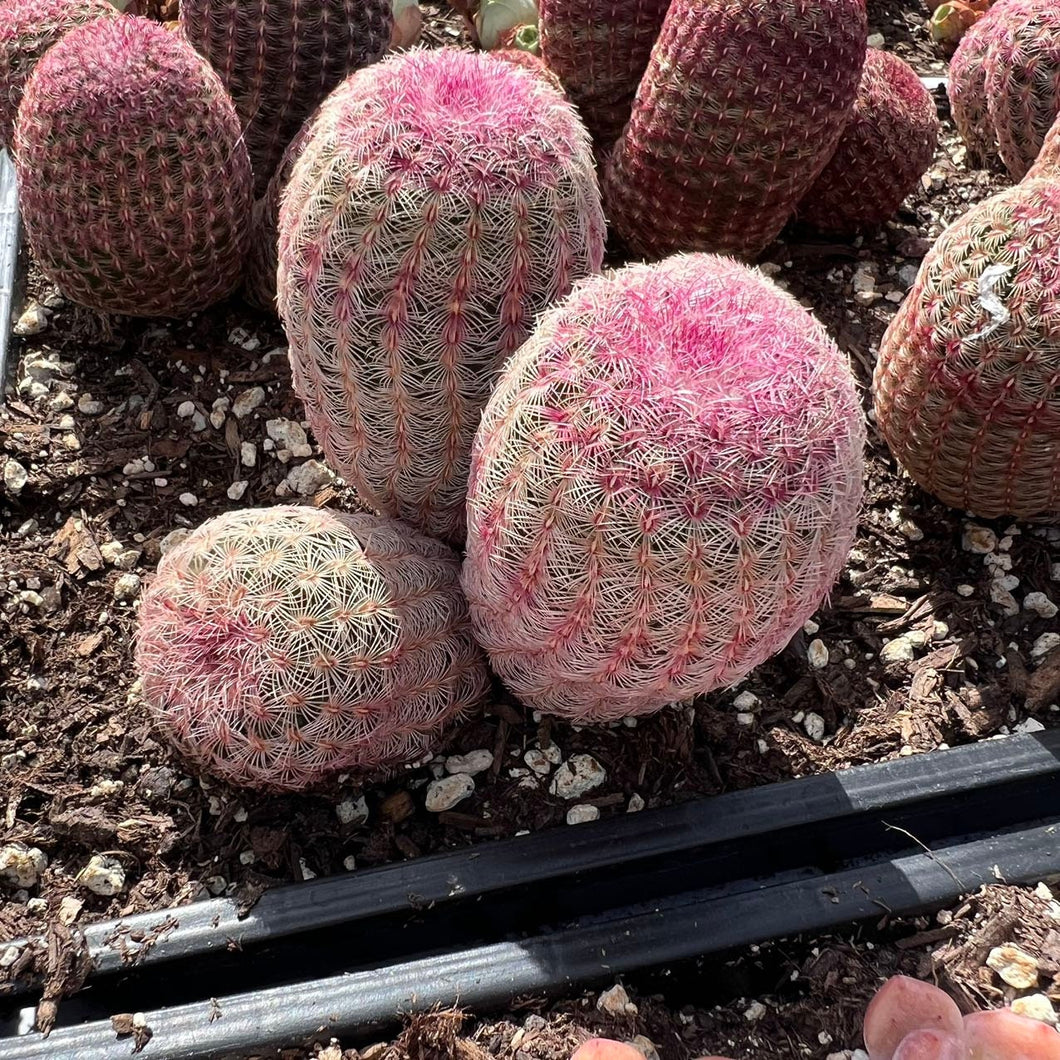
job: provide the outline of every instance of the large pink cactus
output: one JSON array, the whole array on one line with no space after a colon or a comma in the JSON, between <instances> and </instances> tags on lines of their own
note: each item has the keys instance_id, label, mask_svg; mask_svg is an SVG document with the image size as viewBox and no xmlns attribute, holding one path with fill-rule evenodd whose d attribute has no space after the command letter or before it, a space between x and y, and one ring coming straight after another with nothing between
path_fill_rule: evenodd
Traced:
<instances>
[{"instance_id":1,"label":"large pink cactus","mask_svg":"<svg viewBox=\"0 0 1060 1060\"><path fill-rule=\"evenodd\" d=\"M602 185L611 224L635 254L655 258L678 250L705 250L755 257L774 239L831 158L852 111L866 51L867 19L864 0L672 0L633 105L632 115L610 158Z\"/></svg>"},{"instance_id":2,"label":"large pink cactus","mask_svg":"<svg viewBox=\"0 0 1060 1060\"><path fill-rule=\"evenodd\" d=\"M541 318L533 335L506 365L476 437L468 505L468 544L463 577L476 634L510 689L537 709L586 722L644 713L738 679L784 645L820 603L834 581L853 539L862 488L864 422L848 363L811 315L761 275L727 259L693 254L587 281Z\"/></svg>"},{"instance_id":3,"label":"large pink cactus","mask_svg":"<svg viewBox=\"0 0 1060 1060\"><path fill-rule=\"evenodd\" d=\"M209 520L165 556L140 608L136 658L145 697L162 731L182 753L211 773L234 784L266 789L303 789L339 770L375 771L414 760L433 747L447 722L477 703L488 683L484 661L469 634L466 607L459 587L457 558L448 548L393 520L291 506L235 511Z\"/></svg>"},{"instance_id":4,"label":"large pink cactus","mask_svg":"<svg viewBox=\"0 0 1060 1060\"><path fill-rule=\"evenodd\" d=\"M1024 179L1031 180L1040 177L1060 178L1060 113L1047 135L1034 165Z\"/></svg>"},{"instance_id":5,"label":"large pink cactus","mask_svg":"<svg viewBox=\"0 0 1060 1060\"><path fill-rule=\"evenodd\" d=\"M950 62L947 89L953 120L965 145L971 163L985 165L998 160L996 135L989 117L985 85L985 60L995 31L989 13L971 28L963 37Z\"/></svg>"},{"instance_id":6,"label":"large pink cactus","mask_svg":"<svg viewBox=\"0 0 1060 1060\"><path fill-rule=\"evenodd\" d=\"M522 344L538 314L602 264L604 224L588 138L572 106L539 76L486 55L451 49L400 53L354 75L324 103L295 166L281 204L278 303L290 343L294 384L329 461L371 505L445 539L462 540L470 447L479 418L502 363Z\"/></svg>"}]
</instances>

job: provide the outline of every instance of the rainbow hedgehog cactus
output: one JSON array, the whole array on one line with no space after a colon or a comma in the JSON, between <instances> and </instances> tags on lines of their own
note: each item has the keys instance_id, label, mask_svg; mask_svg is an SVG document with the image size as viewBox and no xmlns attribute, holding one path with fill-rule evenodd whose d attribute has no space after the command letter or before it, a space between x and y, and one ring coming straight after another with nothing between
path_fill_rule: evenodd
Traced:
<instances>
[{"instance_id":1,"label":"rainbow hedgehog cactus","mask_svg":"<svg viewBox=\"0 0 1060 1060\"><path fill-rule=\"evenodd\" d=\"M853 108L866 52L867 20L865 0L672 0L634 101L631 118L610 156L603 181L605 204L613 227L635 254L656 258L678 250L716 251L754 258L775 238L832 157Z\"/></svg>"},{"instance_id":2,"label":"rainbow hedgehog cactus","mask_svg":"<svg viewBox=\"0 0 1060 1060\"><path fill-rule=\"evenodd\" d=\"M998 159L996 136L990 121L985 88L985 58L991 39L991 22L985 18L975 23L963 36L950 62L947 83L947 90L953 121L965 145L969 161L975 164L989 165Z\"/></svg>"},{"instance_id":3,"label":"rainbow hedgehog cactus","mask_svg":"<svg viewBox=\"0 0 1060 1060\"><path fill-rule=\"evenodd\" d=\"M529 706L583 723L649 713L675 701L731 684L785 645L821 602L841 569L853 539L862 489L864 422L849 365L820 325L801 306L758 273L725 258L690 254L592 279L541 318L532 336L508 362L483 416L473 451L464 582L475 632L501 677Z\"/></svg>"},{"instance_id":4,"label":"rainbow hedgehog cactus","mask_svg":"<svg viewBox=\"0 0 1060 1060\"><path fill-rule=\"evenodd\" d=\"M852 117L844 131L834 155L797 209L799 220L821 232L848 235L883 223L893 217L931 163L938 140L939 122L933 100L911 67L897 56L871 49L867 56Z\"/></svg>"},{"instance_id":5,"label":"rainbow hedgehog cactus","mask_svg":"<svg viewBox=\"0 0 1060 1060\"><path fill-rule=\"evenodd\" d=\"M477 703L488 684L484 659L470 638L457 558L445 545L419 535L401 523L365 514L345 514L296 505L230 512L207 521L164 556L140 607L135 653L144 696L160 728L179 751L210 774L236 785L268 790L301 790L340 770L372 772L413 761L434 747L445 725Z\"/></svg>"},{"instance_id":6,"label":"rainbow hedgehog cactus","mask_svg":"<svg viewBox=\"0 0 1060 1060\"><path fill-rule=\"evenodd\" d=\"M229 92L246 130L246 140L255 176L255 196L262 196L287 147L311 112L349 73L380 59L390 46L394 25L393 0L269 0L260 4L225 0L181 0L179 16L181 29L193 46L212 63Z\"/></svg>"},{"instance_id":7,"label":"rainbow hedgehog cactus","mask_svg":"<svg viewBox=\"0 0 1060 1060\"><path fill-rule=\"evenodd\" d=\"M294 384L328 460L372 506L442 538L462 540L470 449L479 418L501 365L524 341L538 313L568 292L575 281L600 269L605 228L588 138L572 106L540 77L488 55L451 50L401 53L354 75L325 103L295 165L280 208L278 304L289 338Z\"/></svg>"},{"instance_id":8,"label":"rainbow hedgehog cactus","mask_svg":"<svg viewBox=\"0 0 1060 1060\"><path fill-rule=\"evenodd\" d=\"M1040 177L1049 177L1055 179L1060 177L1060 113L1046 137L1041 150L1032 168L1024 179L1031 180Z\"/></svg>"},{"instance_id":9,"label":"rainbow hedgehog cactus","mask_svg":"<svg viewBox=\"0 0 1060 1060\"><path fill-rule=\"evenodd\" d=\"M182 40L153 21L129 16L97 19L70 32L45 53L28 82L15 127L15 151L23 219L37 261L45 275L71 299L99 311L144 316L182 317L224 298L238 285L243 264L251 199L251 170L235 110L215 72Z\"/></svg>"},{"instance_id":10,"label":"rainbow hedgehog cactus","mask_svg":"<svg viewBox=\"0 0 1060 1060\"><path fill-rule=\"evenodd\" d=\"M27 80L38 62L48 49L72 29L98 18L118 16L117 9L107 0L7 0L0 9L0 147L12 143L14 122Z\"/></svg>"},{"instance_id":11,"label":"rainbow hedgehog cactus","mask_svg":"<svg viewBox=\"0 0 1060 1060\"><path fill-rule=\"evenodd\" d=\"M875 412L879 428L896 459L923 488L947 504L986 517L1009 515L1024 517L1060 512L1060 181L1039 179L1022 183L979 204L944 231L923 262L912 289L884 336L874 377Z\"/></svg>"}]
</instances>

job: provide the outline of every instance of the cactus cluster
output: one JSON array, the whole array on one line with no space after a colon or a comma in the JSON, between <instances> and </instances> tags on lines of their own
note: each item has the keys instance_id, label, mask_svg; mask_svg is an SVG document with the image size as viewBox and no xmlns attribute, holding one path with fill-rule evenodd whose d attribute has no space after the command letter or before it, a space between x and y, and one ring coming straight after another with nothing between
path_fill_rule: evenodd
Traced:
<instances>
[{"instance_id":1,"label":"cactus cluster","mask_svg":"<svg viewBox=\"0 0 1060 1060\"><path fill-rule=\"evenodd\" d=\"M864 423L849 366L817 321L764 277L728 259L688 254L589 280L541 319L533 335L506 365L476 436L468 501L468 535L464 582L476 634L505 683L534 708L587 723L646 712L735 681L782 647L818 606L842 567L853 538L862 488Z\"/></svg>"},{"instance_id":2,"label":"cactus cluster","mask_svg":"<svg viewBox=\"0 0 1060 1060\"><path fill-rule=\"evenodd\" d=\"M97 310L143 316L184 316L227 296L240 281L251 201L251 169L234 108L215 72L179 37L146 18L100 18L69 32L44 55L27 85L14 131L22 216L37 261L44 273L70 298Z\"/></svg>"},{"instance_id":3,"label":"cactus cluster","mask_svg":"<svg viewBox=\"0 0 1060 1060\"><path fill-rule=\"evenodd\" d=\"M1045 177L1060 178L1060 113L1058 113L1057 120L1046 137L1035 163L1024 179L1029 180Z\"/></svg>"},{"instance_id":4,"label":"cactus cluster","mask_svg":"<svg viewBox=\"0 0 1060 1060\"><path fill-rule=\"evenodd\" d=\"M863 0L672 0L634 101L632 115L609 160L603 181L605 202L612 225L634 253L657 258L676 250L705 250L755 257L774 239L831 158L853 107L866 51L867 17Z\"/></svg>"},{"instance_id":5,"label":"cactus cluster","mask_svg":"<svg viewBox=\"0 0 1060 1060\"><path fill-rule=\"evenodd\" d=\"M15 119L25 86L34 68L46 51L72 29L98 18L118 16L115 7L107 0L8 0L0 9L0 147L11 144Z\"/></svg>"},{"instance_id":6,"label":"cactus cluster","mask_svg":"<svg viewBox=\"0 0 1060 1060\"><path fill-rule=\"evenodd\" d=\"M910 66L897 56L871 49L867 55L853 114L842 135L834 155L799 206L797 219L821 232L850 235L892 218L930 164L937 145L939 126L935 103Z\"/></svg>"},{"instance_id":7,"label":"cactus cluster","mask_svg":"<svg viewBox=\"0 0 1060 1060\"><path fill-rule=\"evenodd\" d=\"M669 0L540 0L541 53L549 68L556 73L599 148L606 148L616 141L629 118L634 97L667 10Z\"/></svg>"},{"instance_id":8,"label":"cactus cluster","mask_svg":"<svg viewBox=\"0 0 1060 1060\"><path fill-rule=\"evenodd\" d=\"M922 487L949 505L986 517L1011 515L1023 517L1060 512L1060 182L1040 179L1019 184L979 204L949 227L926 256L913 287L883 339L874 380L876 423L898 461Z\"/></svg>"},{"instance_id":9,"label":"cactus cluster","mask_svg":"<svg viewBox=\"0 0 1060 1060\"><path fill-rule=\"evenodd\" d=\"M539 77L503 61L454 49L397 54L350 77L324 104L293 170L280 210L278 303L289 338L294 384L328 460L372 506L440 537L462 540L470 447L480 414L502 363L526 338L538 313L568 292L575 281L600 269L605 229L588 138L571 105Z\"/></svg>"},{"instance_id":10,"label":"cactus cluster","mask_svg":"<svg viewBox=\"0 0 1060 1060\"><path fill-rule=\"evenodd\" d=\"M1032 166L1060 110L1060 8L1051 0L1000 0L963 39L951 63L948 87L954 120L972 158L985 164L1000 159L1014 179L1020 180Z\"/></svg>"},{"instance_id":11,"label":"cactus cluster","mask_svg":"<svg viewBox=\"0 0 1060 1060\"><path fill-rule=\"evenodd\" d=\"M423 537L395 520L294 506L230 512L207 521L164 556L141 606L135 653L143 694L160 728L186 757L230 783L268 789L301 790L340 770L377 771L415 760L431 749L448 722L477 703L487 685L485 662L470 636L456 555L442 543Z\"/></svg>"},{"instance_id":12,"label":"cactus cluster","mask_svg":"<svg viewBox=\"0 0 1060 1060\"><path fill-rule=\"evenodd\" d=\"M181 0L179 17L182 31L197 50L214 66L232 97L243 124L255 178L255 195L262 196L286 149L306 119L328 93L352 71L379 60L389 47L393 25L392 0L270 0L266 3L234 3L227 0Z\"/></svg>"}]
</instances>

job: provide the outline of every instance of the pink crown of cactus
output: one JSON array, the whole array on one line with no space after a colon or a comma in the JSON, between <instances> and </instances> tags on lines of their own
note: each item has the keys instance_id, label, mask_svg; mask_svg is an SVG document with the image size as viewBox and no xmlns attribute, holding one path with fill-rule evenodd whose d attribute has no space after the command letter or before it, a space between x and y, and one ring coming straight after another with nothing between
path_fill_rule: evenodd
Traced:
<instances>
[{"instance_id":1,"label":"pink crown of cactus","mask_svg":"<svg viewBox=\"0 0 1060 1060\"><path fill-rule=\"evenodd\" d=\"M211 774L234 784L263 789L294 790L306 788L339 770L372 772L415 760L435 746L445 725L476 704L488 684L485 662L470 635L456 556L446 547L393 520L293 506L234 511L207 521L164 557L141 605L135 654L144 696L161 730L180 752Z\"/></svg>"},{"instance_id":2,"label":"pink crown of cactus","mask_svg":"<svg viewBox=\"0 0 1060 1060\"><path fill-rule=\"evenodd\" d=\"M599 270L603 251L604 223L587 135L571 105L541 78L490 56L451 49L401 53L352 76L324 105L294 168L280 207L278 302L290 343L294 384L328 460L372 506L442 538L462 540L470 449L480 415L503 361L524 341L538 313L568 292L576 280Z\"/></svg>"},{"instance_id":3,"label":"pink crown of cactus","mask_svg":"<svg viewBox=\"0 0 1060 1060\"><path fill-rule=\"evenodd\" d=\"M849 364L810 314L761 275L732 261L705 255L687 255L589 280L541 319L533 335L509 361L483 416L473 454L464 581L476 634L508 687L537 709L586 723L643 713L735 681L782 647L820 604L843 564L853 538L862 490L864 423Z\"/></svg>"},{"instance_id":4,"label":"pink crown of cactus","mask_svg":"<svg viewBox=\"0 0 1060 1060\"><path fill-rule=\"evenodd\" d=\"M1022 183L979 204L945 230L924 260L912 289L884 336L874 376L875 409L878 426L896 459L922 487L949 505L986 517L1009 515L1027 517L1060 511L1060 268L1060 182L1040 179Z\"/></svg>"},{"instance_id":5,"label":"pink crown of cactus","mask_svg":"<svg viewBox=\"0 0 1060 1060\"><path fill-rule=\"evenodd\" d=\"M69 298L97 310L135 315L181 317L221 300L239 285L251 202L251 171L237 116L219 79L200 56L176 35L141 17L99 18L71 31L45 53L27 84L14 131L22 215L37 264Z\"/></svg>"},{"instance_id":6,"label":"pink crown of cactus","mask_svg":"<svg viewBox=\"0 0 1060 1060\"><path fill-rule=\"evenodd\" d=\"M911 67L896 55L872 49L868 52L852 116L843 133L833 157L798 207L798 220L822 232L846 236L883 223L895 215L904 199L912 192L934 157L940 127L934 102Z\"/></svg>"}]
</instances>

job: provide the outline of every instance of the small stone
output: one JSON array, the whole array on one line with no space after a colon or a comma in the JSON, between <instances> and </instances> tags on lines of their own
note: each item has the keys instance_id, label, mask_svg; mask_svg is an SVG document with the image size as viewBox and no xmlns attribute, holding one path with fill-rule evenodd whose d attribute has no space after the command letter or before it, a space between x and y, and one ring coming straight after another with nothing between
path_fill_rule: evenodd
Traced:
<instances>
[{"instance_id":1,"label":"small stone","mask_svg":"<svg viewBox=\"0 0 1060 1060\"><path fill-rule=\"evenodd\" d=\"M962 539L962 549L973 553L985 555L994 552L997 547L997 537L992 529L974 524L966 527Z\"/></svg>"},{"instance_id":2,"label":"small stone","mask_svg":"<svg viewBox=\"0 0 1060 1060\"><path fill-rule=\"evenodd\" d=\"M446 758L445 763L445 771L451 774L463 773L474 776L487 770L493 765L494 758L492 752L486 749L472 750L465 755L453 755Z\"/></svg>"},{"instance_id":3,"label":"small stone","mask_svg":"<svg viewBox=\"0 0 1060 1060\"><path fill-rule=\"evenodd\" d=\"M277 418L266 421L266 430L268 437L278 443L281 448L293 451L296 447L306 446L307 438L305 430L296 422L282 418Z\"/></svg>"},{"instance_id":4,"label":"small stone","mask_svg":"<svg viewBox=\"0 0 1060 1060\"><path fill-rule=\"evenodd\" d=\"M1051 1001L1045 994L1038 993L1017 998L1011 1004L1012 1011L1018 1015L1045 1023L1051 1026L1057 1026L1057 1016Z\"/></svg>"},{"instance_id":5,"label":"small stone","mask_svg":"<svg viewBox=\"0 0 1060 1060\"><path fill-rule=\"evenodd\" d=\"M190 530L186 528L177 528L164 536L159 543L160 553L164 555L183 542L190 535Z\"/></svg>"},{"instance_id":6,"label":"small stone","mask_svg":"<svg viewBox=\"0 0 1060 1060\"><path fill-rule=\"evenodd\" d=\"M63 390L54 395L49 403L49 407L56 411L63 412L73 407L74 403L73 398L67 391Z\"/></svg>"},{"instance_id":7,"label":"small stone","mask_svg":"<svg viewBox=\"0 0 1060 1060\"><path fill-rule=\"evenodd\" d=\"M241 500L245 494L249 484L248 480L237 480L228 487L226 492L229 499L236 501Z\"/></svg>"},{"instance_id":8,"label":"small stone","mask_svg":"<svg viewBox=\"0 0 1060 1060\"><path fill-rule=\"evenodd\" d=\"M758 706L759 702L758 697L749 691L743 691L734 699L734 705L738 711L752 711Z\"/></svg>"},{"instance_id":9,"label":"small stone","mask_svg":"<svg viewBox=\"0 0 1060 1060\"><path fill-rule=\"evenodd\" d=\"M1043 592L1031 592L1025 596L1023 605L1025 610L1031 611L1042 618L1049 619L1055 617L1058 612L1058 607Z\"/></svg>"},{"instance_id":10,"label":"small stone","mask_svg":"<svg viewBox=\"0 0 1060 1060\"><path fill-rule=\"evenodd\" d=\"M816 742L820 742L824 736L826 728L824 718L813 712L808 712L803 719L803 727L809 737Z\"/></svg>"},{"instance_id":11,"label":"small stone","mask_svg":"<svg viewBox=\"0 0 1060 1060\"><path fill-rule=\"evenodd\" d=\"M822 640L818 638L811 641L807 650L807 658L810 666L815 669L822 669L828 666L829 660L829 652L828 648Z\"/></svg>"},{"instance_id":12,"label":"small stone","mask_svg":"<svg viewBox=\"0 0 1060 1060\"><path fill-rule=\"evenodd\" d=\"M113 591L113 597L118 602L130 602L138 596L141 585L141 578L136 573L124 573L116 580Z\"/></svg>"},{"instance_id":13,"label":"small stone","mask_svg":"<svg viewBox=\"0 0 1060 1060\"><path fill-rule=\"evenodd\" d=\"M25 467L18 461L9 457L4 464L3 477L4 484L7 491L13 495L18 495L28 482L28 473Z\"/></svg>"},{"instance_id":14,"label":"small stone","mask_svg":"<svg viewBox=\"0 0 1060 1060\"><path fill-rule=\"evenodd\" d=\"M15 335L25 337L37 335L44 331L48 325L49 315L46 309L36 303L32 303L20 316L14 326L13 331Z\"/></svg>"},{"instance_id":15,"label":"small stone","mask_svg":"<svg viewBox=\"0 0 1060 1060\"><path fill-rule=\"evenodd\" d=\"M198 497L194 494L189 492L185 492L180 494L178 499L181 504L187 507L195 507L198 503Z\"/></svg>"},{"instance_id":16,"label":"small stone","mask_svg":"<svg viewBox=\"0 0 1060 1060\"><path fill-rule=\"evenodd\" d=\"M1018 604L1011 592L998 582L992 582L990 589L990 597L993 602L1000 606L1005 615L1010 616L1014 616L1018 614L1020 609Z\"/></svg>"},{"instance_id":17,"label":"small stone","mask_svg":"<svg viewBox=\"0 0 1060 1060\"><path fill-rule=\"evenodd\" d=\"M41 849L16 842L3 846L0 850L0 879L7 883L23 889L29 889L36 886L40 875L48 865L47 857Z\"/></svg>"},{"instance_id":18,"label":"small stone","mask_svg":"<svg viewBox=\"0 0 1060 1060\"><path fill-rule=\"evenodd\" d=\"M598 787L606 781L606 772L595 758L586 754L575 754L558 768L550 784L550 793L567 800L577 798Z\"/></svg>"},{"instance_id":19,"label":"small stone","mask_svg":"<svg viewBox=\"0 0 1060 1060\"><path fill-rule=\"evenodd\" d=\"M754 1022L760 1020L766 1015L768 1010L762 1002L758 1001L753 1001L743 1013L744 1018L750 1022Z\"/></svg>"},{"instance_id":20,"label":"small stone","mask_svg":"<svg viewBox=\"0 0 1060 1060\"><path fill-rule=\"evenodd\" d=\"M1014 733L1027 735L1046 730L1044 724L1035 718L1028 718L1014 726Z\"/></svg>"},{"instance_id":21,"label":"small stone","mask_svg":"<svg viewBox=\"0 0 1060 1060\"><path fill-rule=\"evenodd\" d=\"M646 803L642 796L635 792L629 799L626 811L628 813L634 813L642 811L645 807Z\"/></svg>"},{"instance_id":22,"label":"small stone","mask_svg":"<svg viewBox=\"0 0 1060 1060\"><path fill-rule=\"evenodd\" d=\"M868 47L876 49L880 49L884 47L885 43L885 38L883 34L877 32L869 35L866 41Z\"/></svg>"},{"instance_id":23,"label":"small stone","mask_svg":"<svg viewBox=\"0 0 1060 1060\"><path fill-rule=\"evenodd\" d=\"M755 714L748 712L737 712L735 716L737 724L743 727L752 727L755 723Z\"/></svg>"},{"instance_id":24,"label":"small stone","mask_svg":"<svg viewBox=\"0 0 1060 1060\"><path fill-rule=\"evenodd\" d=\"M586 804L579 804L568 809L566 816L566 822L569 826L598 820L600 816L600 812L598 807Z\"/></svg>"},{"instance_id":25,"label":"small stone","mask_svg":"<svg viewBox=\"0 0 1060 1060\"><path fill-rule=\"evenodd\" d=\"M628 1042L647 1060L660 1060L660 1056L653 1042L645 1036L637 1034Z\"/></svg>"},{"instance_id":26,"label":"small stone","mask_svg":"<svg viewBox=\"0 0 1060 1060\"><path fill-rule=\"evenodd\" d=\"M350 824L356 821L367 822L369 815L367 802L363 795L355 799L348 798L336 805L336 814L341 824Z\"/></svg>"},{"instance_id":27,"label":"small stone","mask_svg":"<svg viewBox=\"0 0 1060 1060\"><path fill-rule=\"evenodd\" d=\"M240 460L243 466L248 467L255 467L257 460L257 451L256 447L253 443L244 441L240 447Z\"/></svg>"},{"instance_id":28,"label":"small stone","mask_svg":"<svg viewBox=\"0 0 1060 1060\"><path fill-rule=\"evenodd\" d=\"M1037 986L1039 977L1037 963L1035 959L1014 945L1005 945L992 948L986 960L986 965L997 973L1005 983L1019 990L1027 990Z\"/></svg>"},{"instance_id":29,"label":"small stone","mask_svg":"<svg viewBox=\"0 0 1060 1060\"><path fill-rule=\"evenodd\" d=\"M327 467L318 460L309 460L304 463L295 467L288 473L286 481L290 489L302 496L307 496L311 495L331 481L331 474Z\"/></svg>"},{"instance_id":30,"label":"small stone","mask_svg":"<svg viewBox=\"0 0 1060 1060\"><path fill-rule=\"evenodd\" d=\"M1042 658L1058 648L1060 648L1060 633L1052 632L1047 632L1040 635L1034 642L1031 648L1031 657L1037 660Z\"/></svg>"},{"instance_id":31,"label":"small stone","mask_svg":"<svg viewBox=\"0 0 1060 1060\"><path fill-rule=\"evenodd\" d=\"M638 1008L631 1000L625 988L620 984L616 984L611 988L602 992L597 999L596 1008L600 1011L613 1016L634 1015L638 1014Z\"/></svg>"},{"instance_id":32,"label":"small stone","mask_svg":"<svg viewBox=\"0 0 1060 1060\"><path fill-rule=\"evenodd\" d=\"M0 955L0 968L7 968L12 966L17 960L20 954L20 948L14 945L8 945Z\"/></svg>"},{"instance_id":33,"label":"small stone","mask_svg":"<svg viewBox=\"0 0 1060 1060\"><path fill-rule=\"evenodd\" d=\"M356 859L352 854L344 858L343 863L344 869L347 871L353 871L356 867ZM361 1055L363 1056L363 1051Z\"/></svg>"},{"instance_id":34,"label":"small stone","mask_svg":"<svg viewBox=\"0 0 1060 1060\"><path fill-rule=\"evenodd\" d=\"M923 540L924 534L918 525L909 519L904 519L899 523L898 528L901 533L909 540L915 542Z\"/></svg>"},{"instance_id":35,"label":"small stone","mask_svg":"<svg viewBox=\"0 0 1060 1060\"><path fill-rule=\"evenodd\" d=\"M227 888L227 881L223 876L215 875L208 878L204 881L206 888L212 896L219 896L223 894Z\"/></svg>"},{"instance_id":36,"label":"small stone","mask_svg":"<svg viewBox=\"0 0 1060 1060\"><path fill-rule=\"evenodd\" d=\"M1050 579L1055 582L1060 582L1060 563L1055 563L1051 565L1050 574Z\"/></svg>"},{"instance_id":37,"label":"small stone","mask_svg":"<svg viewBox=\"0 0 1060 1060\"><path fill-rule=\"evenodd\" d=\"M186 400L177 407L177 416L180 418L189 418L193 416L196 410L195 403L189 400Z\"/></svg>"},{"instance_id":38,"label":"small stone","mask_svg":"<svg viewBox=\"0 0 1060 1060\"><path fill-rule=\"evenodd\" d=\"M526 751L523 756L523 760L530 769L535 773L543 776L548 774L551 770L552 764L541 749L536 748Z\"/></svg>"},{"instance_id":39,"label":"small stone","mask_svg":"<svg viewBox=\"0 0 1060 1060\"><path fill-rule=\"evenodd\" d=\"M264 388L258 387L253 387L242 392L235 398L232 404L232 412L238 420L246 417L263 403L265 396Z\"/></svg>"},{"instance_id":40,"label":"small stone","mask_svg":"<svg viewBox=\"0 0 1060 1060\"><path fill-rule=\"evenodd\" d=\"M816 621L809 619L803 625L803 632L808 636L813 636L819 631L820 627Z\"/></svg>"},{"instance_id":41,"label":"small stone","mask_svg":"<svg viewBox=\"0 0 1060 1060\"><path fill-rule=\"evenodd\" d=\"M964 598L968 598L975 594L975 587L966 583L962 583L957 586L956 590L959 595Z\"/></svg>"},{"instance_id":42,"label":"small stone","mask_svg":"<svg viewBox=\"0 0 1060 1060\"><path fill-rule=\"evenodd\" d=\"M880 659L886 664L911 661L915 658L914 645L909 638L901 636L885 643L879 654Z\"/></svg>"},{"instance_id":43,"label":"small stone","mask_svg":"<svg viewBox=\"0 0 1060 1060\"><path fill-rule=\"evenodd\" d=\"M24 590L19 593L19 601L31 607L39 607L43 601L43 597L35 591L31 590Z\"/></svg>"},{"instance_id":44,"label":"small stone","mask_svg":"<svg viewBox=\"0 0 1060 1060\"><path fill-rule=\"evenodd\" d=\"M77 404L77 408L83 415L93 416L101 414L104 409L103 403L93 398L91 394L85 393L79 397Z\"/></svg>"},{"instance_id":45,"label":"small stone","mask_svg":"<svg viewBox=\"0 0 1060 1060\"><path fill-rule=\"evenodd\" d=\"M113 858L95 854L77 876L77 881L88 890L95 894L105 897L113 897L122 891L125 885L125 871L121 863Z\"/></svg>"},{"instance_id":46,"label":"small stone","mask_svg":"<svg viewBox=\"0 0 1060 1060\"><path fill-rule=\"evenodd\" d=\"M463 773L458 773L433 781L428 788L425 803L427 810L434 813L440 813L451 809L471 795L475 789L475 783L472 777Z\"/></svg>"},{"instance_id":47,"label":"small stone","mask_svg":"<svg viewBox=\"0 0 1060 1060\"><path fill-rule=\"evenodd\" d=\"M226 417L224 411L215 409L216 410L211 411L208 418L211 425L214 429L218 430L224 425Z\"/></svg>"}]
</instances>

